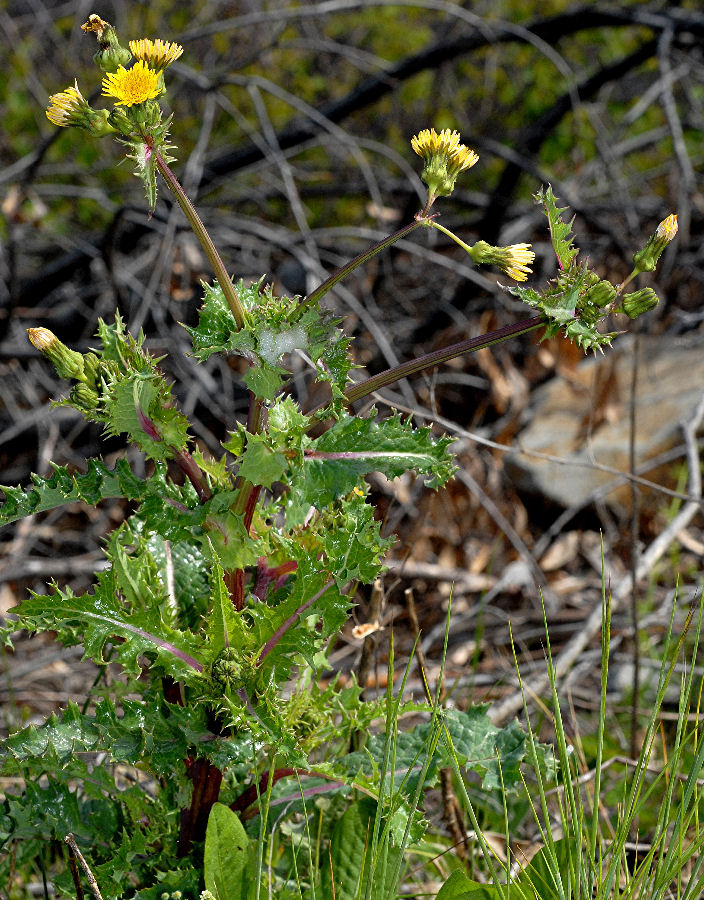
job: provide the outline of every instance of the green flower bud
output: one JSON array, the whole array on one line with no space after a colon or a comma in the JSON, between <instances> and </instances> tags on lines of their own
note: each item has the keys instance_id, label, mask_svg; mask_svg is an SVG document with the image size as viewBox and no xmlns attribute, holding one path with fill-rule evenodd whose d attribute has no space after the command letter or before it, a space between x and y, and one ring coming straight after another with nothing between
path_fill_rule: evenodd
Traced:
<instances>
[{"instance_id":1,"label":"green flower bud","mask_svg":"<svg viewBox=\"0 0 704 900\"><path fill-rule=\"evenodd\" d=\"M103 137L115 133L116 129L109 123L109 111L104 109L102 110L92 110L85 127L93 137Z\"/></svg>"},{"instance_id":2,"label":"green flower bud","mask_svg":"<svg viewBox=\"0 0 704 900\"><path fill-rule=\"evenodd\" d=\"M89 413L93 413L98 408L100 399L98 392L89 386L83 383L79 383L72 388L69 394L70 402L76 407Z\"/></svg>"},{"instance_id":3,"label":"green flower bud","mask_svg":"<svg viewBox=\"0 0 704 900\"><path fill-rule=\"evenodd\" d=\"M136 130L134 121L123 107L115 106L109 113L107 119L108 123L123 135L127 137L131 137L136 136Z\"/></svg>"},{"instance_id":4,"label":"green flower bud","mask_svg":"<svg viewBox=\"0 0 704 900\"><path fill-rule=\"evenodd\" d=\"M30 341L36 349L40 351L54 366L59 376L68 379L82 379L84 371L83 355L78 352L71 350L65 345L48 329L42 327L26 329Z\"/></svg>"},{"instance_id":5,"label":"green flower bud","mask_svg":"<svg viewBox=\"0 0 704 900\"><path fill-rule=\"evenodd\" d=\"M672 214L659 224L654 234L650 236L645 246L634 255L634 273L637 274L641 272L654 270L661 255L664 250L677 234L678 228L677 216Z\"/></svg>"},{"instance_id":6,"label":"green flower bud","mask_svg":"<svg viewBox=\"0 0 704 900\"><path fill-rule=\"evenodd\" d=\"M603 280L590 287L584 298L587 304L602 308L613 302L616 296L616 289L609 281Z\"/></svg>"},{"instance_id":7,"label":"green flower bud","mask_svg":"<svg viewBox=\"0 0 704 900\"><path fill-rule=\"evenodd\" d=\"M144 102L133 106L129 111L128 115L135 124L140 127L140 131L151 131L160 124L162 115L159 103L152 99L149 99Z\"/></svg>"},{"instance_id":8,"label":"green flower bud","mask_svg":"<svg viewBox=\"0 0 704 900\"><path fill-rule=\"evenodd\" d=\"M633 319L655 308L659 304L659 299L653 288L647 287L634 292L624 295L621 306L615 312L624 313Z\"/></svg>"},{"instance_id":9,"label":"green flower bud","mask_svg":"<svg viewBox=\"0 0 704 900\"><path fill-rule=\"evenodd\" d=\"M99 357L95 353L89 352L83 356L85 382L91 384L96 384L100 381L99 371L101 364Z\"/></svg>"}]
</instances>

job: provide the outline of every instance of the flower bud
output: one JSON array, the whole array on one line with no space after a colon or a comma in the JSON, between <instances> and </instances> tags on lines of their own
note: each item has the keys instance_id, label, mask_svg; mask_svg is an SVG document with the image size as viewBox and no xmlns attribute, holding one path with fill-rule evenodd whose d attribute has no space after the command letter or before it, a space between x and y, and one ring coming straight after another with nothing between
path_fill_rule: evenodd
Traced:
<instances>
[{"instance_id":1,"label":"flower bud","mask_svg":"<svg viewBox=\"0 0 704 900\"><path fill-rule=\"evenodd\" d=\"M598 282L589 289L585 295L585 300L587 304L602 308L613 302L616 296L616 289L609 281L605 280Z\"/></svg>"},{"instance_id":2,"label":"flower bud","mask_svg":"<svg viewBox=\"0 0 704 900\"><path fill-rule=\"evenodd\" d=\"M79 383L71 389L69 396L71 404L87 413L94 413L100 405L100 395L95 389L83 383Z\"/></svg>"},{"instance_id":3,"label":"flower bud","mask_svg":"<svg viewBox=\"0 0 704 900\"><path fill-rule=\"evenodd\" d=\"M650 236L645 246L634 254L634 273L654 270L661 255L664 250L677 234L678 228L677 215L671 214L659 224L654 234Z\"/></svg>"},{"instance_id":4,"label":"flower bud","mask_svg":"<svg viewBox=\"0 0 704 900\"><path fill-rule=\"evenodd\" d=\"M116 106L109 112L107 120L109 124L126 137L133 137L137 134L135 124L122 106Z\"/></svg>"},{"instance_id":5,"label":"flower bud","mask_svg":"<svg viewBox=\"0 0 704 900\"><path fill-rule=\"evenodd\" d=\"M621 306L615 312L624 313L633 319L655 308L659 304L659 299L653 288L647 287L634 292L624 295Z\"/></svg>"},{"instance_id":6,"label":"flower bud","mask_svg":"<svg viewBox=\"0 0 704 900\"><path fill-rule=\"evenodd\" d=\"M65 345L48 329L40 327L27 329L27 333L30 341L36 349L40 351L54 366L59 377L69 379L82 379L84 370L83 356L79 352L71 350Z\"/></svg>"}]
</instances>

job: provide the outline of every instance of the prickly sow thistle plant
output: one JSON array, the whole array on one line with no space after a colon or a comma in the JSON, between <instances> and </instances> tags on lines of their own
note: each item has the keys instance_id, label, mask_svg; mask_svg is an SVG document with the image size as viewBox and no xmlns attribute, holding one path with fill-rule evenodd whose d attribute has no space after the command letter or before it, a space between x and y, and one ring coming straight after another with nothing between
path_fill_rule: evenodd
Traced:
<instances>
[{"instance_id":1,"label":"prickly sow thistle plant","mask_svg":"<svg viewBox=\"0 0 704 900\"><path fill-rule=\"evenodd\" d=\"M350 614L354 584L372 582L392 541L382 536L367 495L365 475L376 470L392 478L412 469L436 489L453 473L448 440L395 415L383 420L350 414L351 403L398 379L467 352L543 327L548 335L561 331L585 348L600 348L614 337L596 328L608 313L636 316L658 302L650 288L623 295L624 286L640 272L651 271L676 232L676 217L668 217L636 257L633 273L623 285L613 286L582 262L550 187L537 194L547 215L560 271L544 289L510 288L540 313L524 322L432 353L351 385L350 340L319 301L348 273L417 228L435 228L461 245L477 264L493 265L518 282L527 280L535 256L527 243L496 248L480 240L471 247L439 223L429 210L478 159L454 131L422 130L410 143L423 162L428 201L412 222L349 262L305 298L277 296L266 283L233 283L195 210L168 165L168 126L161 109L166 69L184 52L177 43L143 38L123 49L112 25L93 14L82 28L96 35L104 98L114 101L111 109L93 110L75 84L50 98L46 116L57 126L82 128L94 138L112 134L125 145L154 209L158 172L181 206L213 267L217 283L206 286L198 326L188 329L197 360L232 352L247 359L248 423L234 424L217 460L193 449L189 425L142 336L129 335L118 312L112 324L98 320L98 348L79 354L45 328L28 329L29 340L72 385L64 401L113 435L124 434L152 461L151 475L139 478L124 459L112 469L92 458L84 475L56 466L48 479L33 475L31 488L5 487L0 519L3 524L74 501L130 500L135 511L106 539L107 565L90 591L80 596L54 582L48 595L32 594L15 608L9 630L52 631L64 646L83 644L85 658L121 666L124 682L98 685L92 697L10 737L0 758L2 775L23 780L23 792L7 795L0 810L0 876L18 879L49 867L58 893L75 892L68 870L54 855L70 831L92 867L104 897L192 898L205 888L221 900L273 891L277 897L300 896L287 886L291 865L323 900L350 895L395 897L406 845L423 837L422 792L436 784L440 767L453 764L477 773L486 790L518 788L526 737L517 725L493 728L483 708L434 712L429 724L411 728L390 772L388 735L368 736L363 750L349 751L383 714L383 704L363 700L360 687L318 686L330 647ZM320 868L273 841L269 809L285 799L304 817L314 795L322 818ZM282 390L290 379L285 358L297 349L313 362L312 379L328 385L329 401L308 413ZM333 861L374 850L352 884L341 884L343 870ZM397 701L388 728L405 709L427 710L426 705ZM183 479L169 477L168 462L178 465ZM396 775L413 770L415 782ZM450 743L438 743L439 727Z\"/></svg>"}]
</instances>

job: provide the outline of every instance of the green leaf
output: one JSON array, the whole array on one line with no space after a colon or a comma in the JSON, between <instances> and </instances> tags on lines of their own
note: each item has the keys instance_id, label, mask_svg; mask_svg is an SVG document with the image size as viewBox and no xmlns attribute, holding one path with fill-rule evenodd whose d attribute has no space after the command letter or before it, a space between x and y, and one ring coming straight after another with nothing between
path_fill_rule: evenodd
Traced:
<instances>
[{"instance_id":1,"label":"green leaf","mask_svg":"<svg viewBox=\"0 0 704 900\"><path fill-rule=\"evenodd\" d=\"M371 798L363 798L350 806L337 823L330 844L328 864L322 867L321 893L323 900L355 900L364 895L363 890L367 880L371 878L371 896L378 900L390 900L395 897L393 875L401 850L397 848L387 847L385 852L376 861L371 859L371 841L377 805Z\"/></svg>"},{"instance_id":2,"label":"green leaf","mask_svg":"<svg viewBox=\"0 0 704 900\"><path fill-rule=\"evenodd\" d=\"M381 524L374 517L374 510L360 491L340 500L327 511L315 525L315 531L320 534L321 543L329 571L333 573L339 586L355 581L370 583L379 575L383 567L382 556L393 546L394 538L383 539L380 534Z\"/></svg>"},{"instance_id":3,"label":"green leaf","mask_svg":"<svg viewBox=\"0 0 704 900\"><path fill-rule=\"evenodd\" d=\"M242 280L235 287L245 312L245 325L238 329L219 286L205 286L204 303L200 311L198 327L187 329L192 338L194 353L201 361L218 352L235 352L253 363L242 378L257 397L272 400L287 378L289 372L279 364L283 356L296 350L302 350L316 366L316 380L330 382L334 400L342 398L351 364L348 351L350 339L336 327L340 322L329 311L321 309L317 304L309 305L299 297L276 296L270 286L263 287L263 279L246 286Z\"/></svg>"},{"instance_id":4,"label":"green leaf","mask_svg":"<svg viewBox=\"0 0 704 900\"><path fill-rule=\"evenodd\" d=\"M140 657L146 654L157 661L166 673L179 680L194 681L204 665L194 655L201 648L201 643L193 634L170 627L163 621L159 609L161 598L155 603L155 596L139 598L145 603L140 609L129 609L121 598L120 588L111 571L100 573L94 592L75 597L70 588L63 590L54 584L54 593L50 595L32 594L12 610L21 626L30 631L56 630L60 641L67 645L84 643L84 658L89 658L100 664L105 662L103 651L108 642L112 643L115 651L114 659L120 662L128 673L135 675L141 674Z\"/></svg>"},{"instance_id":5,"label":"green leaf","mask_svg":"<svg viewBox=\"0 0 704 900\"><path fill-rule=\"evenodd\" d=\"M210 891L217 900L241 900L246 886L244 877L248 856L248 846L249 840L237 815L222 803L215 803L211 808L206 832L204 858L204 872L205 888Z\"/></svg>"},{"instance_id":6,"label":"green leaf","mask_svg":"<svg viewBox=\"0 0 704 900\"><path fill-rule=\"evenodd\" d=\"M579 251L573 244L574 237L572 233L573 217L568 224L563 219L561 214L566 208L558 208L551 186L549 184L547 189L541 188L536 195L536 200L543 205L549 224L553 246L559 265L562 270L570 269Z\"/></svg>"},{"instance_id":7,"label":"green leaf","mask_svg":"<svg viewBox=\"0 0 704 900\"><path fill-rule=\"evenodd\" d=\"M238 472L241 477L256 485L261 485L270 488L275 481L281 481L288 468L287 458L281 453L274 452L267 445L267 436L248 434L246 448Z\"/></svg>"},{"instance_id":8,"label":"green leaf","mask_svg":"<svg viewBox=\"0 0 704 900\"><path fill-rule=\"evenodd\" d=\"M488 704L472 706L467 711L447 710L444 714L444 725L450 737L455 756L461 768L479 774L483 790L516 791L522 784L519 768L520 763L525 756L525 734L516 721L498 729L487 716ZM396 772L411 772L404 789L408 795L412 794L417 783L417 774L413 774L413 767L419 768L419 763L431 738L432 725L428 723L418 725L397 735L396 758ZM341 761L346 771L360 770L368 776L372 774L374 764L380 767L384 759L384 734L372 736L367 742L364 752L351 753ZM437 782L439 769L453 764L454 760L441 740L437 745L434 759L428 770L424 787L432 786Z\"/></svg>"},{"instance_id":9,"label":"green leaf","mask_svg":"<svg viewBox=\"0 0 704 900\"><path fill-rule=\"evenodd\" d=\"M53 473L47 479L32 473L33 487L25 491L22 487L0 486L6 498L0 509L0 525L8 524L28 515L53 509L67 503L82 501L90 505L95 505L104 499L121 497L126 499L139 500L145 496L146 482L133 474L127 461L119 460L112 471L97 459L89 459L86 474L70 474L67 467L52 465Z\"/></svg>"},{"instance_id":10,"label":"green leaf","mask_svg":"<svg viewBox=\"0 0 704 900\"><path fill-rule=\"evenodd\" d=\"M449 877L437 895L436 900L501 900L505 895L505 888L495 885L488 885L473 881L463 870L456 870Z\"/></svg>"},{"instance_id":11,"label":"green leaf","mask_svg":"<svg viewBox=\"0 0 704 900\"><path fill-rule=\"evenodd\" d=\"M429 428L414 428L410 422L396 415L378 422L374 421L375 410L369 418L344 416L320 437L304 448L304 461L302 471L298 478L291 477L291 490L287 500L287 523L291 525L302 521L311 505L321 510L338 497L348 494L358 487L361 477L375 470L391 478L400 476L410 469L427 476L427 486L435 488L445 483L454 471L454 464L448 449L451 439L445 437L434 440Z\"/></svg>"},{"instance_id":12,"label":"green leaf","mask_svg":"<svg viewBox=\"0 0 704 900\"><path fill-rule=\"evenodd\" d=\"M155 371L150 373L138 372L128 372L113 378L103 400L103 419L108 434L115 435L124 433L152 460L173 458L173 450L183 450L188 442L188 420L172 406L171 390L160 373Z\"/></svg>"},{"instance_id":13,"label":"green leaf","mask_svg":"<svg viewBox=\"0 0 704 900\"><path fill-rule=\"evenodd\" d=\"M224 571L213 550L211 557L211 585L212 609L206 620L206 633L208 637L208 649L210 658L214 658L226 648L231 646L231 641L237 631L241 630L241 618L236 613L224 581Z\"/></svg>"}]
</instances>

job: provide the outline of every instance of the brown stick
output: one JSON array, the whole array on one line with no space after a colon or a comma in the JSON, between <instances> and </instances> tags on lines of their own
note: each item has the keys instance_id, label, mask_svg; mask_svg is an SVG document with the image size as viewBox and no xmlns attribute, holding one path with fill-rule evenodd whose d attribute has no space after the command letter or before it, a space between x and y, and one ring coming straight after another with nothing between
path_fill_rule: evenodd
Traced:
<instances>
[{"instance_id":1,"label":"brown stick","mask_svg":"<svg viewBox=\"0 0 704 900\"><path fill-rule=\"evenodd\" d=\"M83 900L83 891L80 882L80 878L76 864L77 859L86 875L90 889L97 900L103 900L96 880L91 870L79 849L73 834L69 833L64 839L69 848L69 864L76 888L77 894L77 900Z\"/></svg>"}]
</instances>

